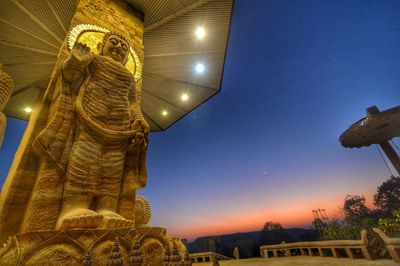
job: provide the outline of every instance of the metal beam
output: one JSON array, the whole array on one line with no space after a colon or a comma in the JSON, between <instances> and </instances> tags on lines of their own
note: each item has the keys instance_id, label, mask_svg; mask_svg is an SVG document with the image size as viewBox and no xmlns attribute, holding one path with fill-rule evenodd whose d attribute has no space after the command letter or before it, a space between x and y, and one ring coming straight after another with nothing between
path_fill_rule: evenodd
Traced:
<instances>
[{"instance_id":1,"label":"metal beam","mask_svg":"<svg viewBox=\"0 0 400 266\"><path fill-rule=\"evenodd\" d=\"M384 141L384 142L379 143L380 147L381 147L385 154L388 158L399 175L400 175L400 158L398 154L396 152L393 147L388 141Z\"/></svg>"}]
</instances>

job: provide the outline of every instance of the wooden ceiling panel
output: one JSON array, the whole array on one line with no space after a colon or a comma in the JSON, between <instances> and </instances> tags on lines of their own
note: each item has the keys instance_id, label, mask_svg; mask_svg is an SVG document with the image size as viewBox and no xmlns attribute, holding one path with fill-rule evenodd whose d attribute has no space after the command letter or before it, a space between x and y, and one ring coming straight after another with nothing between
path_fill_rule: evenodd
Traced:
<instances>
[{"instance_id":1,"label":"wooden ceiling panel","mask_svg":"<svg viewBox=\"0 0 400 266\"><path fill-rule=\"evenodd\" d=\"M27 0L18 0L29 12L33 16L43 23L43 26L49 29L53 34L59 38L57 40L62 42L66 35L67 31L54 9L48 0L37 1Z\"/></svg>"},{"instance_id":2,"label":"wooden ceiling panel","mask_svg":"<svg viewBox=\"0 0 400 266\"><path fill-rule=\"evenodd\" d=\"M58 53L59 47L55 45L32 34L30 34L23 29L10 24L3 20L0 20L0 28L1 34L3 38L0 41L2 43L6 42L15 44L19 44L23 46L36 48L37 49L41 49L46 51L50 51L54 53Z\"/></svg>"},{"instance_id":3,"label":"wooden ceiling panel","mask_svg":"<svg viewBox=\"0 0 400 266\"><path fill-rule=\"evenodd\" d=\"M26 7L16 0L2 0L0 3L0 20L6 21L12 28L12 25L21 29L23 29L30 34L34 35L38 38L45 40L58 46L58 48L61 44L61 42L51 36L56 34L48 31L41 26L42 23L33 16ZM21 34L19 32L15 34Z\"/></svg>"},{"instance_id":4,"label":"wooden ceiling panel","mask_svg":"<svg viewBox=\"0 0 400 266\"><path fill-rule=\"evenodd\" d=\"M196 85L185 82L178 81L155 75L145 74L144 84L143 89L146 93L149 93L158 97L182 110L186 113L190 112L194 108L204 102L204 100L217 93L217 90L212 90ZM183 101L181 97L185 94L189 98Z\"/></svg>"},{"instance_id":5,"label":"wooden ceiling panel","mask_svg":"<svg viewBox=\"0 0 400 266\"><path fill-rule=\"evenodd\" d=\"M19 65L10 65L6 66L7 73L12 77L14 77L18 75L18 73L24 73L23 77L16 79L14 79L14 90L16 91L22 88L39 80L41 80L45 77L49 76L49 73L51 73L53 69L54 64L34 65L34 67L30 67L26 65L22 65L18 64ZM29 68L29 70L26 69Z\"/></svg>"},{"instance_id":6,"label":"wooden ceiling panel","mask_svg":"<svg viewBox=\"0 0 400 266\"><path fill-rule=\"evenodd\" d=\"M144 25L145 27L163 19L164 18L173 14L177 12L181 9L185 7L179 0L158 1L140 0L124 0L127 2L133 7L141 11L144 15Z\"/></svg>"},{"instance_id":7,"label":"wooden ceiling panel","mask_svg":"<svg viewBox=\"0 0 400 266\"><path fill-rule=\"evenodd\" d=\"M145 91L142 91L142 111L146 116L151 118L154 123L163 130L167 129L169 126L178 120L186 114L185 111L175 106L156 96ZM162 115L164 111L167 111L166 115ZM157 131L157 129L152 129L153 131Z\"/></svg>"},{"instance_id":8,"label":"wooden ceiling panel","mask_svg":"<svg viewBox=\"0 0 400 266\"><path fill-rule=\"evenodd\" d=\"M41 89L36 87L33 87L21 93L16 95L11 98L9 103L6 107L5 109L5 113L9 116L21 119L25 119L25 120L29 119L30 113L25 112L25 108L28 107L32 108L34 105L38 96L40 93Z\"/></svg>"},{"instance_id":9,"label":"wooden ceiling panel","mask_svg":"<svg viewBox=\"0 0 400 266\"><path fill-rule=\"evenodd\" d=\"M64 28L68 29L75 11L78 4L79 0L60 1L61 0L47 0L52 7L59 18L64 25Z\"/></svg>"},{"instance_id":10,"label":"wooden ceiling panel","mask_svg":"<svg viewBox=\"0 0 400 266\"><path fill-rule=\"evenodd\" d=\"M146 63L144 68L144 72L166 77L172 79L187 82L201 86L212 88L218 90L220 85L222 71L224 59L224 54L219 53L215 54L207 54L183 55L181 56L157 57L146 58ZM195 69L196 65L200 63L203 64L205 68L204 73L197 73Z\"/></svg>"},{"instance_id":11,"label":"wooden ceiling panel","mask_svg":"<svg viewBox=\"0 0 400 266\"><path fill-rule=\"evenodd\" d=\"M0 41L0 63L6 66L16 64L27 64L41 62L55 62L57 58L57 52L51 52L51 53L47 51L41 52L41 50L36 49L32 47L26 46L16 45L13 43L4 42Z\"/></svg>"}]
</instances>

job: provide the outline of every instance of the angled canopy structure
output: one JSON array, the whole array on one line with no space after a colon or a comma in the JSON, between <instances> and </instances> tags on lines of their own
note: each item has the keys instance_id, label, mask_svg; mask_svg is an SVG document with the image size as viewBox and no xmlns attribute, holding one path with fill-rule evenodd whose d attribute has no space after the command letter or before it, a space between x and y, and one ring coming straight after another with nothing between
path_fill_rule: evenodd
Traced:
<instances>
[{"instance_id":1,"label":"angled canopy structure","mask_svg":"<svg viewBox=\"0 0 400 266\"><path fill-rule=\"evenodd\" d=\"M144 14L144 42L145 50L142 93L142 111L152 130L157 131L165 130L194 109L219 92L221 83L232 10L233 0L123 0ZM14 80L15 86L13 95L5 111L7 115L21 119L28 119L29 115L24 108L33 106L39 94L46 89L51 74L57 59L59 50L68 32L71 20L75 12L79 0L3 0L0 4L0 61ZM197 27L202 27L206 33L203 39L196 38L195 32ZM204 71L196 71L196 66L201 66Z\"/></svg>"},{"instance_id":2,"label":"angled canopy structure","mask_svg":"<svg viewBox=\"0 0 400 266\"><path fill-rule=\"evenodd\" d=\"M352 125L341 135L339 140L344 147L354 148L354 147L358 148L375 144L379 144L391 140L392 138L400 136L400 106L394 107L381 112L379 110L376 106L374 106L367 109L367 117L365 117L356 122Z\"/></svg>"},{"instance_id":3,"label":"angled canopy structure","mask_svg":"<svg viewBox=\"0 0 400 266\"><path fill-rule=\"evenodd\" d=\"M378 144L398 173L400 175L400 156L395 150L393 146L389 141L395 137L400 136L400 106L394 107L381 112L375 105L371 107L367 108L367 117L365 117L356 122L352 125L340 136L339 140L342 146L348 148L360 148L374 144Z\"/></svg>"}]
</instances>

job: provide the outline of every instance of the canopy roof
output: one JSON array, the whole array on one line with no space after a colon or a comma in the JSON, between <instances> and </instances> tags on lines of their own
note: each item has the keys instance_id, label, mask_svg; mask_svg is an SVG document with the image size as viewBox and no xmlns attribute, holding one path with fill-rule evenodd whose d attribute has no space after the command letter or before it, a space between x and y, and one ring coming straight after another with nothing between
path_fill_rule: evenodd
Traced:
<instances>
[{"instance_id":1,"label":"canopy roof","mask_svg":"<svg viewBox=\"0 0 400 266\"><path fill-rule=\"evenodd\" d=\"M340 136L339 140L343 147L358 148L391 140L392 138L400 136L400 106L394 107L384 111L380 112L376 105L367 109L367 116L359 120L352 125Z\"/></svg>"},{"instance_id":2,"label":"canopy roof","mask_svg":"<svg viewBox=\"0 0 400 266\"><path fill-rule=\"evenodd\" d=\"M142 111L152 130L157 131L164 130L214 95L220 90L232 10L233 0L124 0L130 5L144 14L144 41L145 51L142 93ZM21 119L29 119L29 115L24 108L33 106L41 90L45 90L56 61L60 47L66 35L79 0L1 0L0 5L0 61L14 80L15 86L13 95L5 111L7 115ZM203 26L207 34L203 40L198 40L194 34L197 26ZM196 73L195 66L201 62L204 67L204 73Z\"/></svg>"}]
</instances>

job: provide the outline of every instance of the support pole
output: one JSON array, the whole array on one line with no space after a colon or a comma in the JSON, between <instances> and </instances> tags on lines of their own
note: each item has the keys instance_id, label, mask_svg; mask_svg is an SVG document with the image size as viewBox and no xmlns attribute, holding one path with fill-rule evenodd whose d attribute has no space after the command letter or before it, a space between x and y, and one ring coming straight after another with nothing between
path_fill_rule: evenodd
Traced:
<instances>
[{"instance_id":1,"label":"support pole","mask_svg":"<svg viewBox=\"0 0 400 266\"><path fill-rule=\"evenodd\" d=\"M400 158L392 146L388 141L384 141L379 143L380 146L392 164L396 170L399 175L400 175Z\"/></svg>"}]
</instances>

